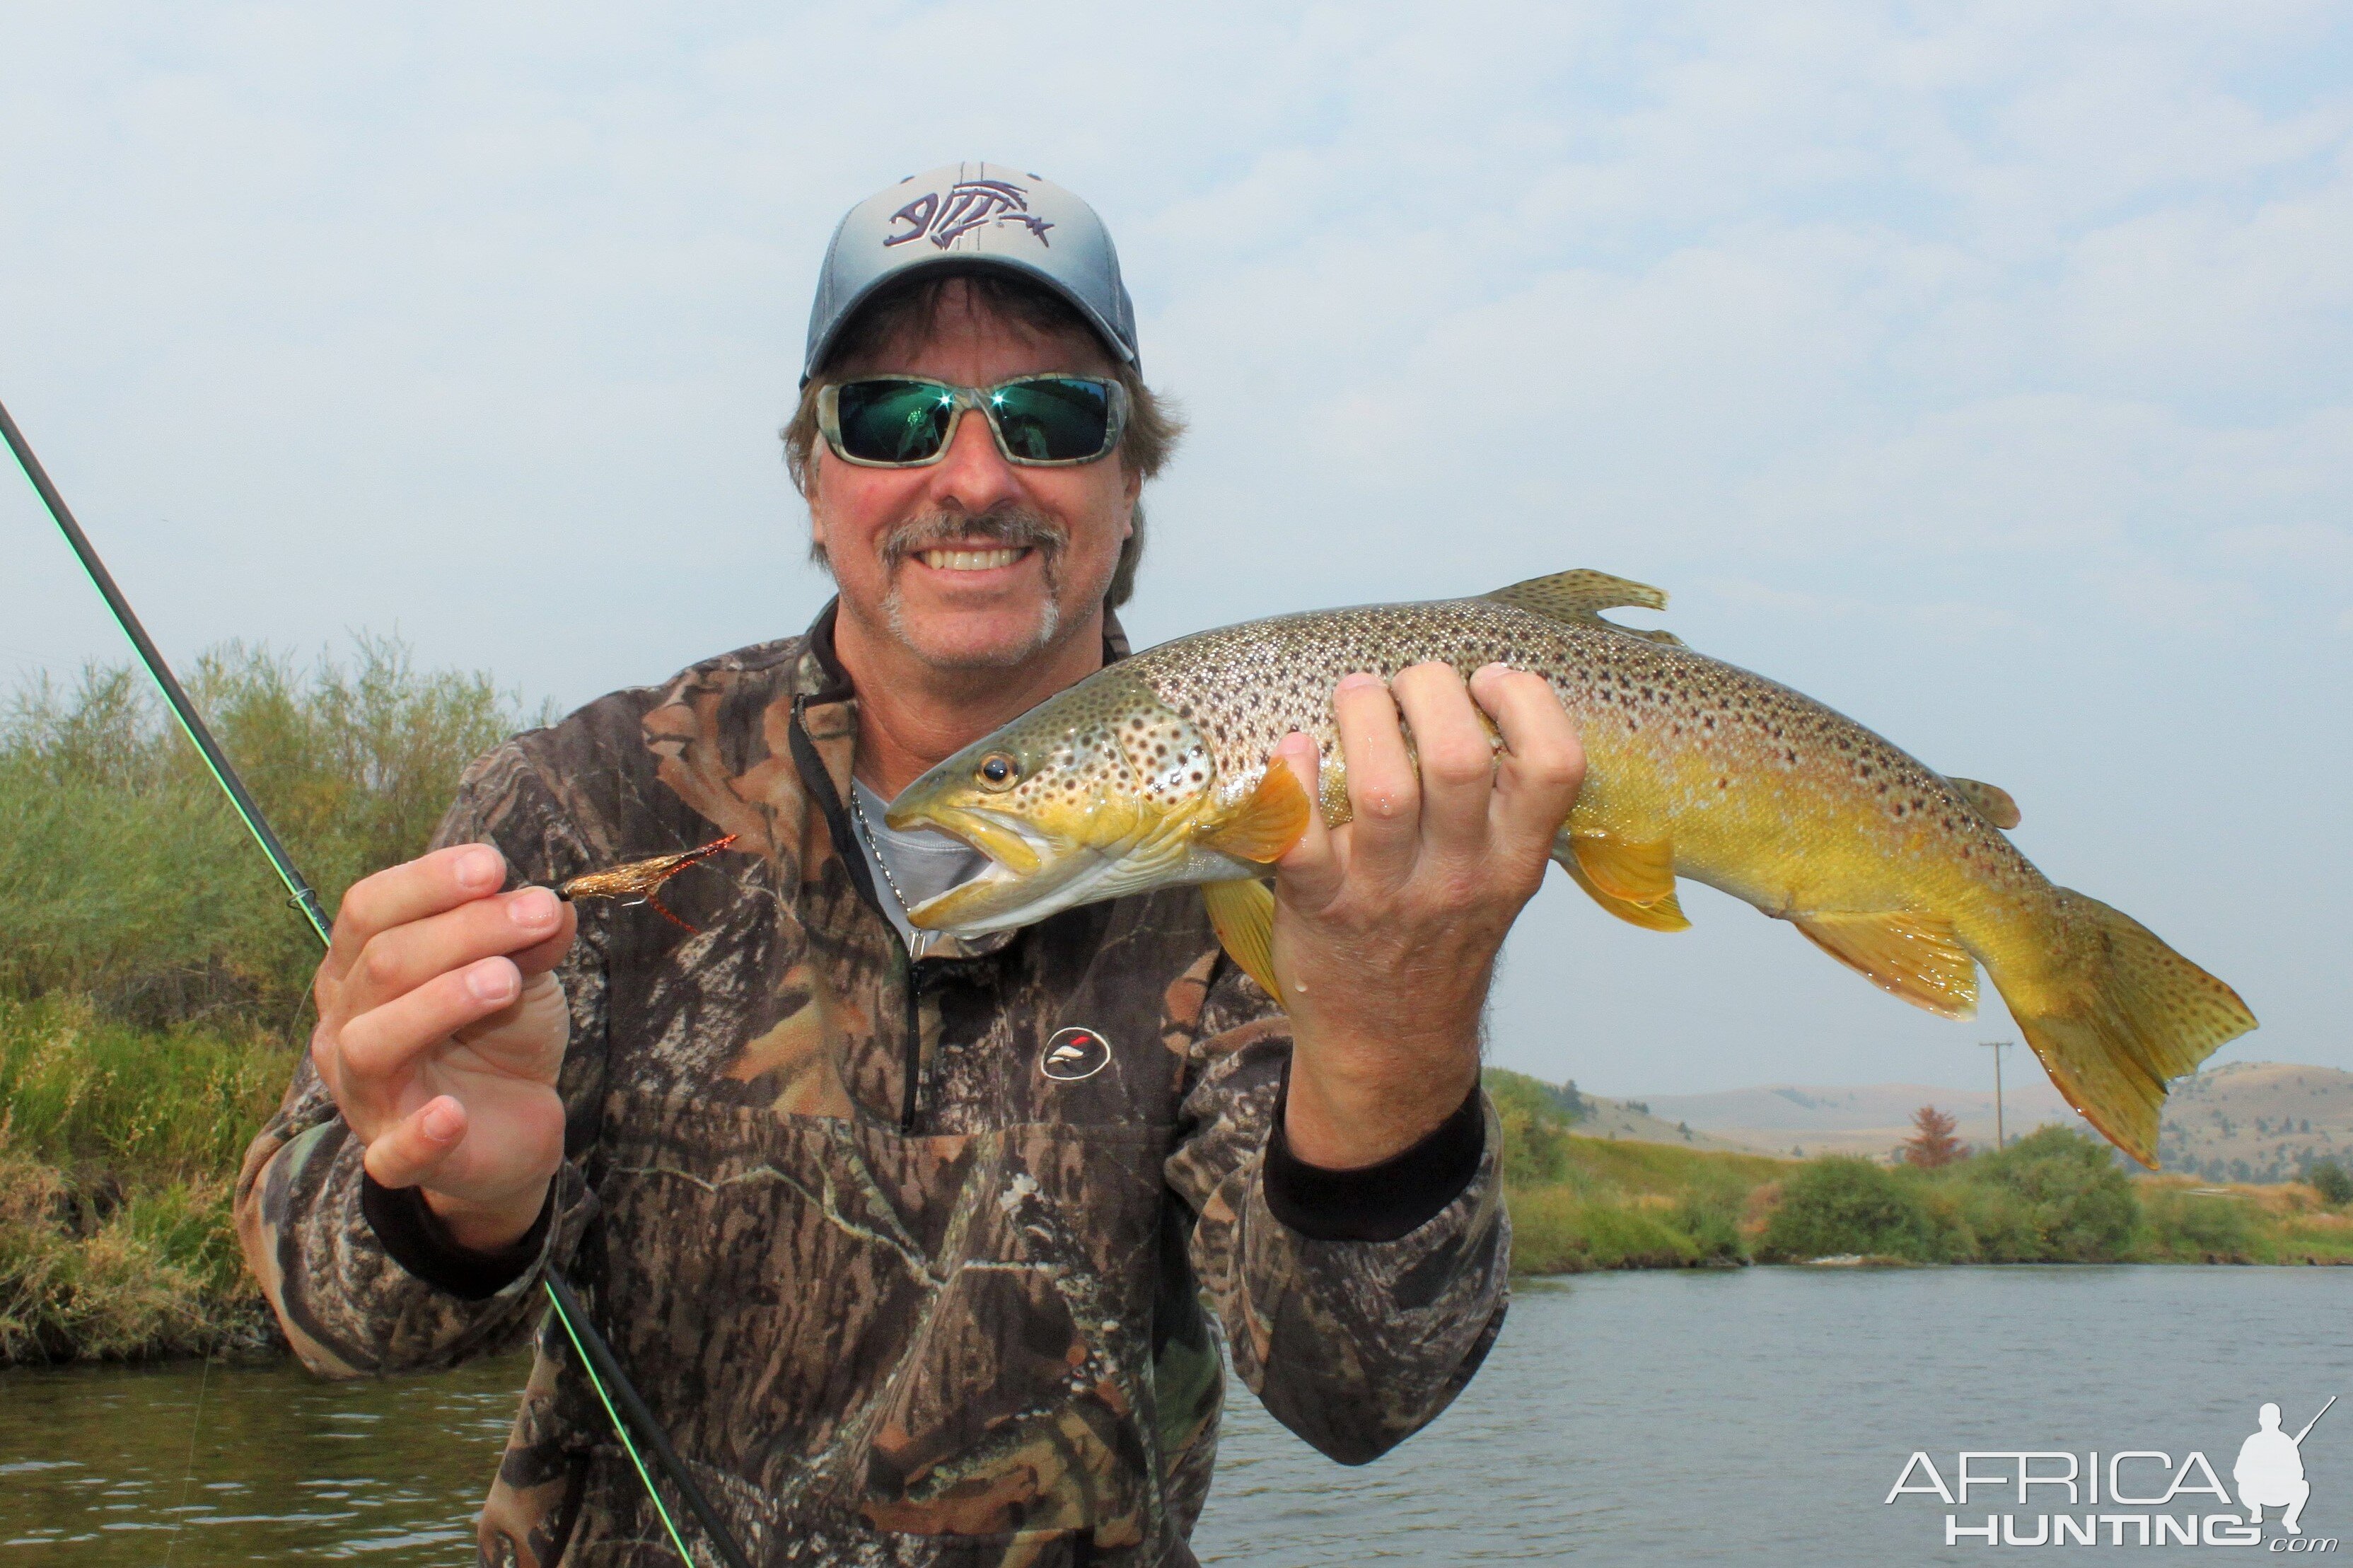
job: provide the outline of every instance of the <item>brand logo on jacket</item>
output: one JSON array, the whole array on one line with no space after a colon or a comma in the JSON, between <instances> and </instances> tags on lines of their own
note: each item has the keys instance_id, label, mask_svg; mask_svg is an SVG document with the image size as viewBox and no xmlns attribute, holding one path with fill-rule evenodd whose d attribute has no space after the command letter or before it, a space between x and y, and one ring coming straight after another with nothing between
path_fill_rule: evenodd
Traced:
<instances>
[{"instance_id":1,"label":"brand logo on jacket","mask_svg":"<svg viewBox=\"0 0 2353 1568\"><path fill-rule=\"evenodd\" d=\"M2028 1547L2050 1545L2258 1547L2277 1554L2334 1553L2337 1537L2306 1533L2301 1521L2312 1489L2306 1477L2305 1440L2336 1400L2334 1394L2293 1435L2283 1429L2281 1406L2266 1401L2256 1411L2256 1430L2238 1446L2228 1487L2202 1450L2180 1456L2157 1449L1956 1452L1944 1468L1926 1450L1912 1453L1882 1503L1914 1496L1933 1497L1944 1505L1943 1544ZM1964 1515L1974 1491L1979 1503L2009 1503L2018 1511Z\"/></svg>"},{"instance_id":2,"label":"brand logo on jacket","mask_svg":"<svg viewBox=\"0 0 2353 1568\"><path fill-rule=\"evenodd\" d=\"M1060 1081L1077 1081L1092 1077L1108 1064L1112 1057L1109 1045L1099 1033L1082 1027L1067 1027L1051 1036L1039 1060L1039 1070L1046 1078Z\"/></svg>"},{"instance_id":3,"label":"brand logo on jacket","mask_svg":"<svg viewBox=\"0 0 2353 1568\"><path fill-rule=\"evenodd\" d=\"M906 225L903 230L894 228L881 242L886 248L926 237L944 250L965 234L985 225L1014 223L1026 227L1043 247L1050 247L1045 233L1056 225L1029 213L1026 188L1004 181L971 180L957 182L945 192L929 192L909 203L892 216L892 225Z\"/></svg>"}]
</instances>

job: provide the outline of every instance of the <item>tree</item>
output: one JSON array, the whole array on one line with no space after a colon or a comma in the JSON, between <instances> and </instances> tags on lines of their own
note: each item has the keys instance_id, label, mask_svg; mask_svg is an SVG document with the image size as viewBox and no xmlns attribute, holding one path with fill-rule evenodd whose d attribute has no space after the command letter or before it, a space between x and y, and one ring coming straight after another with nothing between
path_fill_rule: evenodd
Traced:
<instances>
[{"instance_id":1,"label":"tree","mask_svg":"<svg viewBox=\"0 0 2353 1568\"><path fill-rule=\"evenodd\" d=\"M1902 1147L1905 1162L1918 1168L1932 1169L1950 1164L1967 1156L1968 1146L1955 1136L1956 1119L1930 1105L1923 1105L1911 1119L1915 1131Z\"/></svg>"},{"instance_id":2,"label":"tree","mask_svg":"<svg viewBox=\"0 0 2353 1568\"><path fill-rule=\"evenodd\" d=\"M2332 1205L2342 1205L2353 1200L2353 1173L2348 1173L2343 1165L2331 1159L2312 1163L2306 1177L2316 1189L2324 1202Z\"/></svg>"}]
</instances>

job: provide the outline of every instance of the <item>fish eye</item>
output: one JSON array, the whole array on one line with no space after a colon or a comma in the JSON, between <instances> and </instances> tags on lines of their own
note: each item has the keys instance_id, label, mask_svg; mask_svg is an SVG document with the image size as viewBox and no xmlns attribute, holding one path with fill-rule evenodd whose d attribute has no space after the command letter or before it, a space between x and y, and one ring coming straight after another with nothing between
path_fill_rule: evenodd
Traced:
<instances>
[{"instance_id":1,"label":"fish eye","mask_svg":"<svg viewBox=\"0 0 2353 1568\"><path fill-rule=\"evenodd\" d=\"M976 769L976 780L985 788L994 791L1008 789L1018 782L1020 769L1017 760L1006 752L991 752L983 758Z\"/></svg>"}]
</instances>

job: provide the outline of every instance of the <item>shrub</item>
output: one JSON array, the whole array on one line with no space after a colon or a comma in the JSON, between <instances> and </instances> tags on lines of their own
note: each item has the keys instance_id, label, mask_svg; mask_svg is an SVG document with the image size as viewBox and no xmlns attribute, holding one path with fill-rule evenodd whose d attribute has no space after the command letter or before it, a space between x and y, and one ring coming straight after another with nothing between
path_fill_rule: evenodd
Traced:
<instances>
[{"instance_id":1,"label":"shrub","mask_svg":"<svg viewBox=\"0 0 2353 1568\"><path fill-rule=\"evenodd\" d=\"M1784 1181L1779 1203L1767 1222L1762 1247L1768 1256L1793 1260L1849 1254L1884 1256L1923 1260L1938 1256L1935 1224L1920 1196L1888 1170L1861 1159L1835 1155L1806 1164Z\"/></svg>"},{"instance_id":2,"label":"shrub","mask_svg":"<svg viewBox=\"0 0 2353 1568\"><path fill-rule=\"evenodd\" d=\"M317 955L313 933L286 908L286 897L202 763L135 669L91 666L70 689L42 679L21 690L0 714L0 991L90 994L108 1013L156 1026L223 1016L289 1028L300 1009ZM189 672L189 690L330 912L348 882L423 848L467 763L518 727L518 707L484 676L417 672L400 643L361 637L348 664L326 658L306 672L266 650L232 643L202 655Z\"/></svg>"},{"instance_id":3,"label":"shrub","mask_svg":"<svg viewBox=\"0 0 2353 1568\"><path fill-rule=\"evenodd\" d=\"M2127 1254L2140 1214L2130 1181L2104 1145L2065 1126L2045 1126L1999 1152L1975 1158L1965 1168L1967 1180L1984 1193L1968 1216L1982 1257L1988 1261L2116 1261Z\"/></svg>"},{"instance_id":4,"label":"shrub","mask_svg":"<svg viewBox=\"0 0 2353 1568\"><path fill-rule=\"evenodd\" d=\"M2325 1204L2341 1205L2353 1201L2353 1173L2349 1173L2342 1164L2332 1159L2314 1162L2307 1171L2306 1179Z\"/></svg>"}]
</instances>

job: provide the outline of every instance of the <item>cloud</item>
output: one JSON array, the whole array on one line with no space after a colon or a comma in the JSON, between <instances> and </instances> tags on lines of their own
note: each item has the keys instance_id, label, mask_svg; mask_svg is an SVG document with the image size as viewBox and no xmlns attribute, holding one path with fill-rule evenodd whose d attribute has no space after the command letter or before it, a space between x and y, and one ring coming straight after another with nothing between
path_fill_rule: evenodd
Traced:
<instances>
[{"instance_id":1,"label":"cloud","mask_svg":"<svg viewBox=\"0 0 2353 1568\"><path fill-rule=\"evenodd\" d=\"M2305 784L2353 760L2309 721L2350 679L2353 511L2353 91L2343 73L2353 22L2327 0L1927 7L1728 0L1225 5L1077 12L1044 0L951 0L774 12L590 5L344 12L256 5L26 9L0 55L2 386L168 647L259 635L300 647L397 622L424 654L575 700L797 626L823 601L776 453L818 255L841 209L886 180L963 154L1033 167L1096 200L1121 240L1152 376L1187 401L1194 434L1160 493L1135 627L1146 638L1307 605L1472 591L1587 563L1682 590L1669 625L2029 793L2085 886L2133 890L2136 915L2212 944L2298 1053L2344 1050L2317 945L2250 939L2212 879L2147 872L2197 788L2250 823L2301 826L2232 847L2235 887L2293 888L2295 931L2340 930L2353 895L2307 873L2296 844L2327 840ZM1774 932L1704 950L1719 1006L1649 1042L1679 1076L1814 1079L1811 1002L1755 1015L1796 947ZM8 645L65 668L118 643L45 537L22 560ZM2232 745L2169 755L2157 787L2126 766L2200 705L2232 715ZM1511 969L1514 1027L1560 1013L1532 956ZM1552 1040L1562 1071L1644 1023L1623 998L1602 1036ZM20 495L0 521L32 540L47 526Z\"/></svg>"}]
</instances>

